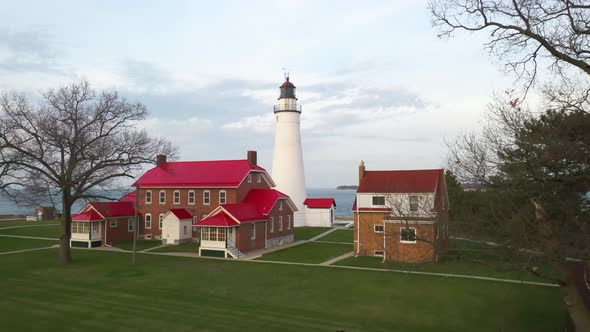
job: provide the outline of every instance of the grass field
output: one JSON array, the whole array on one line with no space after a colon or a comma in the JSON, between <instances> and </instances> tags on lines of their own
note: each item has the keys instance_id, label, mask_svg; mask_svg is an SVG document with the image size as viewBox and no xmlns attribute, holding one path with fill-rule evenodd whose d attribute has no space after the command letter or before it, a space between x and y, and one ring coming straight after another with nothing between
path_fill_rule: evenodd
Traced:
<instances>
[{"instance_id":1,"label":"grass field","mask_svg":"<svg viewBox=\"0 0 590 332\"><path fill-rule=\"evenodd\" d=\"M330 230L330 227L295 227L294 230L294 236L296 241L303 240L308 240L320 234L329 230Z\"/></svg>"},{"instance_id":2,"label":"grass field","mask_svg":"<svg viewBox=\"0 0 590 332\"><path fill-rule=\"evenodd\" d=\"M324 243L310 242L266 254L259 258L257 260L278 261L308 263L321 263L330 259L344 254L353 250L352 245L342 244Z\"/></svg>"},{"instance_id":3,"label":"grass field","mask_svg":"<svg viewBox=\"0 0 590 332\"><path fill-rule=\"evenodd\" d=\"M161 240L137 240L136 243L136 250L139 251L155 247L163 245ZM133 249L133 241L129 241L127 242L123 242L114 244L113 246L124 250L132 251Z\"/></svg>"},{"instance_id":4,"label":"grass field","mask_svg":"<svg viewBox=\"0 0 590 332\"><path fill-rule=\"evenodd\" d=\"M26 239L5 237L0 237L0 253L20 250L37 248L48 247L59 243L59 241L49 240ZM0 263L3 261L0 257Z\"/></svg>"},{"instance_id":5,"label":"grass field","mask_svg":"<svg viewBox=\"0 0 590 332\"><path fill-rule=\"evenodd\" d=\"M333 232L317 240L324 241L329 241L340 242L353 243L353 230L344 229L340 229Z\"/></svg>"},{"instance_id":6,"label":"grass field","mask_svg":"<svg viewBox=\"0 0 590 332\"><path fill-rule=\"evenodd\" d=\"M75 249L73 264L64 267L56 264L57 249L45 250L0 256L0 310L2 317L2 329L8 331L164 331L338 331L561 331L564 317L558 289L478 281L319 267L278 265L262 263L200 259L139 254L136 266L130 266L130 254Z\"/></svg>"},{"instance_id":7,"label":"grass field","mask_svg":"<svg viewBox=\"0 0 590 332\"><path fill-rule=\"evenodd\" d=\"M184 244L166 246L156 249L150 251L152 252L185 252L198 253L199 251L199 245L195 243L182 243Z\"/></svg>"},{"instance_id":8,"label":"grass field","mask_svg":"<svg viewBox=\"0 0 590 332\"><path fill-rule=\"evenodd\" d=\"M15 226L21 226L36 225L59 224L59 220L41 221L43 222L35 221L27 221L23 220L17 221L1 221L0 219L0 228Z\"/></svg>"},{"instance_id":9,"label":"grass field","mask_svg":"<svg viewBox=\"0 0 590 332\"><path fill-rule=\"evenodd\" d=\"M0 234L25 236L53 238L58 239L61 233L60 225L43 225L41 226L37 226L18 228L0 229Z\"/></svg>"}]
</instances>

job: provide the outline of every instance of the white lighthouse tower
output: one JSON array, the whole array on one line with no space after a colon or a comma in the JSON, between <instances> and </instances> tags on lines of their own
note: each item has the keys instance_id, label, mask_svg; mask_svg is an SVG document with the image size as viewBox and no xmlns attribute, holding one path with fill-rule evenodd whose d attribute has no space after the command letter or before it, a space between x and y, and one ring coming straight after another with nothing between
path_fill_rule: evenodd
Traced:
<instances>
[{"instance_id":1,"label":"white lighthouse tower","mask_svg":"<svg viewBox=\"0 0 590 332\"><path fill-rule=\"evenodd\" d=\"M294 227L305 226L305 209L303 203L306 198L304 168L303 163L301 139L300 134L300 122L301 106L297 104L297 99L295 95L295 87L289 80L288 74L286 80L280 87L280 96L278 100L278 104L274 106L274 113L276 117L274 152L272 170L272 177L278 190L288 195L295 204L298 210L294 216Z\"/></svg>"}]
</instances>

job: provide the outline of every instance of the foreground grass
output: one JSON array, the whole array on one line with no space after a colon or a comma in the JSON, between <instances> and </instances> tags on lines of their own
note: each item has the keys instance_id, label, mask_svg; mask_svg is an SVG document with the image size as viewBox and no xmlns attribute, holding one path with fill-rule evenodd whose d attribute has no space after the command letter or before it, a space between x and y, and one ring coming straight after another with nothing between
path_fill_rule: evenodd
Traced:
<instances>
[{"instance_id":1,"label":"foreground grass","mask_svg":"<svg viewBox=\"0 0 590 332\"><path fill-rule=\"evenodd\" d=\"M163 253L172 252L185 252L198 253L199 251L199 244L195 243L182 243L182 244L166 246L149 251L152 252L159 252Z\"/></svg>"},{"instance_id":2,"label":"foreground grass","mask_svg":"<svg viewBox=\"0 0 590 332\"><path fill-rule=\"evenodd\" d=\"M45 240L27 239L4 237L0 237L0 253L21 250L48 247L54 245L59 244L59 241L49 240ZM2 261L0 258L0 264Z\"/></svg>"},{"instance_id":3,"label":"foreground grass","mask_svg":"<svg viewBox=\"0 0 590 332\"><path fill-rule=\"evenodd\" d=\"M277 265L273 264L187 258L140 254L135 265L130 265L130 254L75 249L73 264L64 267L56 264L57 250L49 250L0 256L0 308L3 330L14 331L75 331L216 331L455 331L561 331L564 317L558 289L488 282L319 267Z\"/></svg>"},{"instance_id":4,"label":"foreground grass","mask_svg":"<svg viewBox=\"0 0 590 332\"><path fill-rule=\"evenodd\" d=\"M42 224L38 224L35 226L26 227L18 228L0 229L0 234L14 235L25 236L38 237L55 238L55 239L59 238L61 234L61 230L60 225ZM41 225L43 226L36 226Z\"/></svg>"},{"instance_id":5,"label":"foreground grass","mask_svg":"<svg viewBox=\"0 0 590 332\"><path fill-rule=\"evenodd\" d=\"M318 235L331 229L330 227L295 227L294 232L294 236L296 241L303 240L308 240Z\"/></svg>"},{"instance_id":6,"label":"foreground grass","mask_svg":"<svg viewBox=\"0 0 590 332\"><path fill-rule=\"evenodd\" d=\"M340 242L353 243L353 230L351 229L340 229L342 230L337 230L318 239L320 241L327 241Z\"/></svg>"},{"instance_id":7,"label":"foreground grass","mask_svg":"<svg viewBox=\"0 0 590 332\"><path fill-rule=\"evenodd\" d=\"M321 263L335 257L337 257L353 250L352 245L342 244L310 242L273 252L261 256L258 260L277 261L307 263Z\"/></svg>"},{"instance_id":8,"label":"foreground grass","mask_svg":"<svg viewBox=\"0 0 590 332\"><path fill-rule=\"evenodd\" d=\"M136 240L136 250L139 251L159 246L163 245L161 240ZM125 241L127 242L122 242L114 244L113 247L116 247L125 250L132 251L133 249L133 241Z\"/></svg>"}]
</instances>

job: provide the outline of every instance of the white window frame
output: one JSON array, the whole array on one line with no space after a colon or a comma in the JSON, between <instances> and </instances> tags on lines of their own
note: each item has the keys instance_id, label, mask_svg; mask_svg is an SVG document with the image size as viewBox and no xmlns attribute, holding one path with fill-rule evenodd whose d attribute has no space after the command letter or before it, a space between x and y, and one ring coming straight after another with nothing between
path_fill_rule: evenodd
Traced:
<instances>
[{"instance_id":1,"label":"white window frame","mask_svg":"<svg viewBox=\"0 0 590 332\"><path fill-rule=\"evenodd\" d=\"M372 201L371 201L373 206L385 206L385 196L381 195L376 195L372 196ZM376 198L383 199L383 204L375 204L375 200Z\"/></svg>"},{"instance_id":2,"label":"white window frame","mask_svg":"<svg viewBox=\"0 0 590 332\"><path fill-rule=\"evenodd\" d=\"M253 223L251 225L251 240L255 240L256 238L256 225L257 224Z\"/></svg>"},{"instance_id":3,"label":"white window frame","mask_svg":"<svg viewBox=\"0 0 590 332\"><path fill-rule=\"evenodd\" d=\"M373 256L380 257L384 257L384 251L382 250L375 250L373 254Z\"/></svg>"},{"instance_id":4,"label":"white window frame","mask_svg":"<svg viewBox=\"0 0 590 332\"><path fill-rule=\"evenodd\" d=\"M374 233L384 233L384 225L382 224L375 224L374 223L373 228ZM378 228L382 229L379 231L376 229Z\"/></svg>"},{"instance_id":5,"label":"white window frame","mask_svg":"<svg viewBox=\"0 0 590 332\"><path fill-rule=\"evenodd\" d=\"M109 222L109 226L110 228L114 228L118 227L118 223L116 219L110 219Z\"/></svg>"},{"instance_id":6,"label":"white window frame","mask_svg":"<svg viewBox=\"0 0 590 332\"><path fill-rule=\"evenodd\" d=\"M250 173L248 173L247 178L247 182L250 183L252 182L252 174Z\"/></svg>"},{"instance_id":7,"label":"white window frame","mask_svg":"<svg viewBox=\"0 0 590 332\"><path fill-rule=\"evenodd\" d=\"M283 210L283 206L282 201L279 201L279 205L278 210L281 211Z\"/></svg>"},{"instance_id":8,"label":"white window frame","mask_svg":"<svg viewBox=\"0 0 590 332\"><path fill-rule=\"evenodd\" d=\"M196 197L195 192L194 190L189 190L187 194L187 201L189 205L194 205L196 201ZM192 195L192 202L191 199L191 193Z\"/></svg>"},{"instance_id":9,"label":"white window frame","mask_svg":"<svg viewBox=\"0 0 590 332\"><path fill-rule=\"evenodd\" d=\"M278 220L279 224L279 232L282 232L283 230L283 217L281 216L280 215Z\"/></svg>"},{"instance_id":10,"label":"white window frame","mask_svg":"<svg viewBox=\"0 0 590 332\"><path fill-rule=\"evenodd\" d=\"M270 233L274 233L274 218L272 215L269 220L270 226Z\"/></svg>"},{"instance_id":11,"label":"white window frame","mask_svg":"<svg viewBox=\"0 0 590 332\"><path fill-rule=\"evenodd\" d=\"M417 212L419 209L420 196L414 195L410 195L408 199L409 207L409 211L412 212ZM413 205L412 206L412 201L414 198L416 202L415 207L415 209L412 209Z\"/></svg>"},{"instance_id":12,"label":"white window frame","mask_svg":"<svg viewBox=\"0 0 590 332\"><path fill-rule=\"evenodd\" d=\"M194 223L198 222L198 218L199 220L198 216L193 216L192 221Z\"/></svg>"},{"instance_id":13,"label":"white window frame","mask_svg":"<svg viewBox=\"0 0 590 332\"><path fill-rule=\"evenodd\" d=\"M166 203L166 191L164 190L160 190L159 193L159 204L163 204L162 205Z\"/></svg>"},{"instance_id":14,"label":"white window frame","mask_svg":"<svg viewBox=\"0 0 590 332\"><path fill-rule=\"evenodd\" d=\"M144 217L144 223L145 229L151 229L152 221L152 215L150 213L146 213ZM148 220L149 218L149 222L148 224Z\"/></svg>"},{"instance_id":15,"label":"white window frame","mask_svg":"<svg viewBox=\"0 0 590 332\"><path fill-rule=\"evenodd\" d=\"M147 190L145 196L145 204L151 204L152 202L152 192L151 190ZM149 196L149 200L148 198Z\"/></svg>"},{"instance_id":16,"label":"white window frame","mask_svg":"<svg viewBox=\"0 0 590 332\"><path fill-rule=\"evenodd\" d=\"M134 218L129 218L128 221L128 232L134 232Z\"/></svg>"},{"instance_id":17,"label":"white window frame","mask_svg":"<svg viewBox=\"0 0 590 332\"><path fill-rule=\"evenodd\" d=\"M291 215L288 215L287 218L287 230L290 230L291 228Z\"/></svg>"},{"instance_id":18,"label":"white window frame","mask_svg":"<svg viewBox=\"0 0 590 332\"><path fill-rule=\"evenodd\" d=\"M403 225L400 229L400 243L407 243L414 244L418 241L416 241L417 237L417 231L415 227L403 227ZM410 230L414 230L414 241L409 241L403 240L402 235L402 230L406 230L406 229Z\"/></svg>"},{"instance_id":19,"label":"white window frame","mask_svg":"<svg viewBox=\"0 0 590 332\"><path fill-rule=\"evenodd\" d=\"M163 226L163 221L164 215L165 214L161 213L159 215L159 229L161 230Z\"/></svg>"},{"instance_id":20,"label":"white window frame","mask_svg":"<svg viewBox=\"0 0 590 332\"><path fill-rule=\"evenodd\" d=\"M218 196L219 204L226 204L227 202L227 192L224 190L220 190ZM222 193L223 195L223 203L222 200Z\"/></svg>"},{"instance_id":21,"label":"white window frame","mask_svg":"<svg viewBox=\"0 0 590 332\"><path fill-rule=\"evenodd\" d=\"M175 190L173 193L173 204L176 205L180 205L181 197L180 192L179 190ZM178 197L178 201L177 199Z\"/></svg>"},{"instance_id":22,"label":"white window frame","mask_svg":"<svg viewBox=\"0 0 590 332\"><path fill-rule=\"evenodd\" d=\"M257 183L261 183L262 181L262 177L260 173L257 173Z\"/></svg>"},{"instance_id":23,"label":"white window frame","mask_svg":"<svg viewBox=\"0 0 590 332\"><path fill-rule=\"evenodd\" d=\"M205 190L203 193L203 205L210 205L211 203L211 194L209 190Z\"/></svg>"}]
</instances>

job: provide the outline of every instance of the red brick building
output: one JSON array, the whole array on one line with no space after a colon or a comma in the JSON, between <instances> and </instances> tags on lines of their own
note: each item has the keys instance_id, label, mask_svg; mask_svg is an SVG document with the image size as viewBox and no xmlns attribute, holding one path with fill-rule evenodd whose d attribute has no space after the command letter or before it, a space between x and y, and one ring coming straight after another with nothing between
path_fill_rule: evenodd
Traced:
<instances>
[{"instance_id":1,"label":"red brick building","mask_svg":"<svg viewBox=\"0 0 590 332\"><path fill-rule=\"evenodd\" d=\"M354 247L356 256L380 256L386 261L414 263L437 261L439 255L448 249L448 211L449 205L443 169L419 170L366 171L362 161L359 170L359 185L353 207L354 229Z\"/></svg>"},{"instance_id":2,"label":"red brick building","mask_svg":"<svg viewBox=\"0 0 590 332\"><path fill-rule=\"evenodd\" d=\"M125 196L119 202L90 202L78 213L72 216L70 247L85 247L89 248L126 241L130 241L133 239L135 210L134 203L134 192Z\"/></svg>"}]
</instances>

